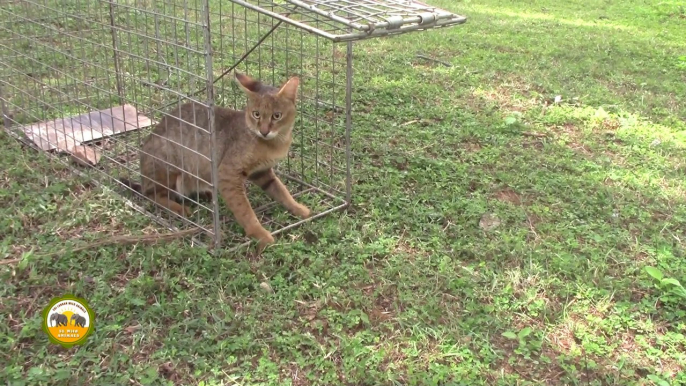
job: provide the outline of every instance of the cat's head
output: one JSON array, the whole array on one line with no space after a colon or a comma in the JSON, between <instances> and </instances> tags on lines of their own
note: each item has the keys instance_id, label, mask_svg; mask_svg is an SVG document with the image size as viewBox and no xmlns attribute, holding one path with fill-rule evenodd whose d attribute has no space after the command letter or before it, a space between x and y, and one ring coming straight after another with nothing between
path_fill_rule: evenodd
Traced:
<instances>
[{"instance_id":1,"label":"cat's head","mask_svg":"<svg viewBox=\"0 0 686 386\"><path fill-rule=\"evenodd\" d=\"M296 116L296 101L299 78L295 77L290 78L286 83L279 88L266 85L244 74L236 72L235 77L237 83L249 98L245 110L247 126L252 131L260 138L267 140L271 140L282 135L289 135L293 127Z\"/></svg>"}]
</instances>

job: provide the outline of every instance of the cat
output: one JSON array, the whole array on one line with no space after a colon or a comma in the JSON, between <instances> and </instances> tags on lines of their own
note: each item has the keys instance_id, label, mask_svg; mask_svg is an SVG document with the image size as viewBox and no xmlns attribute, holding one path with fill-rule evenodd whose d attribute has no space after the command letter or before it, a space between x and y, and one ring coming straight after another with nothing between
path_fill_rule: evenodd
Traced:
<instances>
[{"instance_id":1,"label":"cat","mask_svg":"<svg viewBox=\"0 0 686 386\"><path fill-rule=\"evenodd\" d=\"M246 107L240 111L214 106L214 123L218 160L217 187L220 194L247 236L257 240L260 253L267 245L274 243L274 237L259 221L246 195L245 184L246 178L257 185L273 199L281 204L294 215L303 219L311 216L311 210L294 199L273 169L279 161L287 157L292 140L292 132L296 117L296 104L299 77L292 77L279 88L267 85L244 74L234 72L234 79L247 97ZM174 191L186 197L195 194L211 197L211 155L208 108L190 101L174 109L162 118L142 144L140 158L141 184L136 184L122 178L121 182L184 217L190 214L190 208L174 199ZM206 130L202 131L176 117L180 118Z\"/></svg>"}]
</instances>

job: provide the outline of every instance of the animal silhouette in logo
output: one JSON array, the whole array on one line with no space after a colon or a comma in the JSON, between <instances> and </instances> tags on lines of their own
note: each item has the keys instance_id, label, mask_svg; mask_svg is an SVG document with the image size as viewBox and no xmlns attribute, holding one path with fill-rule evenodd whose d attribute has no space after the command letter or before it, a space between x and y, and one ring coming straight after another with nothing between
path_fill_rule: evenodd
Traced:
<instances>
[{"instance_id":1,"label":"animal silhouette in logo","mask_svg":"<svg viewBox=\"0 0 686 386\"><path fill-rule=\"evenodd\" d=\"M50 317L50 322L54 322L54 326L67 326L68 324L68 318L66 315L59 313L52 313Z\"/></svg>"},{"instance_id":2,"label":"animal silhouette in logo","mask_svg":"<svg viewBox=\"0 0 686 386\"><path fill-rule=\"evenodd\" d=\"M70 321L70 325L72 322L74 326L76 326L84 328L86 323L86 318L78 314L74 313L71 317Z\"/></svg>"}]
</instances>

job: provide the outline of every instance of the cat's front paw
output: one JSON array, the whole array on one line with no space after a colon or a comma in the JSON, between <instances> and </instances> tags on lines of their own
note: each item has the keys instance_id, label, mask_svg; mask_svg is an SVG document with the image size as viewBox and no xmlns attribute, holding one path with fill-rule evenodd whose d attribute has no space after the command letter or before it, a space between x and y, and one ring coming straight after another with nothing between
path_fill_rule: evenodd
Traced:
<instances>
[{"instance_id":1,"label":"cat's front paw","mask_svg":"<svg viewBox=\"0 0 686 386\"><path fill-rule=\"evenodd\" d=\"M262 227L257 228L247 231L247 236L258 241L258 245L257 250L258 254L262 253L262 252L268 245L273 244L275 240L271 233Z\"/></svg>"},{"instance_id":2,"label":"cat's front paw","mask_svg":"<svg viewBox=\"0 0 686 386\"><path fill-rule=\"evenodd\" d=\"M292 213L296 216L305 219L310 217L312 213L310 209L302 204L299 204L293 208Z\"/></svg>"},{"instance_id":3,"label":"cat's front paw","mask_svg":"<svg viewBox=\"0 0 686 386\"><path fill-rule=\"evenodd\" d=\"M274 243L274 239L270 234L270 239L262 239L258 242L257 249L257 253L260 254L263 252L266 247Z\"/></svg>"}]
</instances>

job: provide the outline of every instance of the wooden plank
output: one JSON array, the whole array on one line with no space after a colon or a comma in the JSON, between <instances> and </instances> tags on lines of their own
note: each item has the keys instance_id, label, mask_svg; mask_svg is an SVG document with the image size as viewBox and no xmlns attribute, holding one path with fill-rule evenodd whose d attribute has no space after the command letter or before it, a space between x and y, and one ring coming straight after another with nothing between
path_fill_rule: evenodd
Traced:
<instances>
[{"instance_id":1,"label":"wooden plank","mask_svg":"<svg viewBox=\"0 0 686 386\"><path fill-rule=\"evenodd\" d=\"M46 121L22 127L23 133L44 151L51 151L56 149L60 151L67 151L86 142L97 140L120 133L132 131L147 127L154 123L151 119L138 113L134 106L127 104L76 116Z\"/></svg>"}]
</instances>

